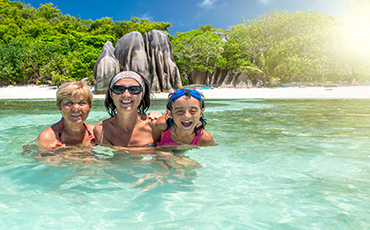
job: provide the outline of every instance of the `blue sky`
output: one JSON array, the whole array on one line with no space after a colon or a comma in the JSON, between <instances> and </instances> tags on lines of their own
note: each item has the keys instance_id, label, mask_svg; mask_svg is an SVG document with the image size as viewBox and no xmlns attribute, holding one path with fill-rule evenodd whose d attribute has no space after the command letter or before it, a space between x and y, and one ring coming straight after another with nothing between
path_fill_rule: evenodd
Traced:
<instances>
[{"instance_id":1,"label":"blue sky","mask_svg":"<svg viewBox=\"0 0 370 230\"><path fill-rule=\"evenodd\" d=\"M133 17L145 18L151 21L158 21L169 22L173 24L169 32L174 35L178 32L185 32L193 29L197 29L200 25L212 24L216 28L226 29L232 26L243 23L243 19L252 19L262 15L271 9L275 9L280 11L287 10L291 12L300 11L317 10L327 16L340 16L347 13L346 4L355 2L355 0L175 0L142 0L138 1L130 0L56 0L24 0L25 3L37 8L42 4L51 3L59 9L64 14L68 14L74 16L80 15L82 19L86 20L90 19L95 20L105 17L109 17L116 21L126 21Z\"/></svg>"}]
</instances>

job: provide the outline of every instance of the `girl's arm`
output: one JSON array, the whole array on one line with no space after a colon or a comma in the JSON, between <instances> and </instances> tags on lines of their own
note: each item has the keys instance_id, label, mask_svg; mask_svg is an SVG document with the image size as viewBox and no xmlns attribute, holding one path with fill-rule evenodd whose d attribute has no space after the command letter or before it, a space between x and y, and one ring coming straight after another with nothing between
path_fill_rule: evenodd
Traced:
<instances>
[{"instance_id":1,"label":"girl's arm","mask_svg":"<svg viewBox=\"0 0 370 230\"><path fill-rule=\"evenodd\" d=\"M160 117L153 121L154 122L156 127L162 131L163 131L167 128L167 124L166 122L169 117L167 114L168 113L164 113L164 114L160 116Z\"/></svg>"}]
</instances>

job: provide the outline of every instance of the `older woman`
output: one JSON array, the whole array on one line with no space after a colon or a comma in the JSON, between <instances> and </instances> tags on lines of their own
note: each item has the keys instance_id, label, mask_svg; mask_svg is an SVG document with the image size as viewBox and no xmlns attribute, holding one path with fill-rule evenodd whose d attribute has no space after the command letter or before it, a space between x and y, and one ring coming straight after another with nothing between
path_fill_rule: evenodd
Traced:
<instances>
[{"instance_id":1,"label":"older woman","mask_svg":"<svg viewBox=\"0 0 370 230\"><path fill-rule=\"evenodd\" d=\"M105 106L112 117L100 122L94 127L94 133L98 144L114 146L135 147L143 147L153 145L160 137L161 131L149 117L150 116L144 113L147 111L150 105L150 99L149 86L145 78L133 71L122 71L112 78L106 95Z\"/></svg>"},{"instance_id":2,"label":"older woman","mask_svg":"<svg viewBox=\"0 0 370 230\"><path fill-rule=\"evenodd\" d=\"M60 121L44 130L40 133L36 142L40 147L49 148L61 146L77 145L82 144L88 144L95 141L93 134L94 125L84 123L88 116L92 105L93 95L87 85L81 82L69 82L61 85L57 92L56 99L56 107L60 110L62 117Z\"/></svg>"}]
</instances>

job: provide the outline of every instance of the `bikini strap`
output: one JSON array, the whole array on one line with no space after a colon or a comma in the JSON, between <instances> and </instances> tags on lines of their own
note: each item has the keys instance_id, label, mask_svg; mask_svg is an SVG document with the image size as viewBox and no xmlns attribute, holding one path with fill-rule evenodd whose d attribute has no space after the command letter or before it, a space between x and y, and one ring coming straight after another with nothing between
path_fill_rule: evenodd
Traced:
<instances>
[{"instance_id":1,"label":"bikini strap","mask_svg":"<svg viewBox=\"0 0 370 230\"><path fill-rule=\"evenodd\" d=\"M58 137L56 145L56 147L59 146L63 146L61 139L61 137L63 129L63 116L61 120L61 125L58 133Z\"/></svg>"},{"instance_id":2,"label":"bikini strap","mask_svg":"<svg viewBox=\"0 0 370 230\"><path fill-rule=\"evenodd\" d=\"M56 145L56 147L61 146L63 146L63 144L61 140L61 137L63 129L63 117L61 120L61 125L58 133L58 137ZM85 123L83 123L84 126L88 133L90 141L93 143L95 142L95 139Z\"/></svg>"},{"instance_id":3,"label":"bikini strap","mask_svg":"<svg viewBox=\"0 0 370 230\"><path fill-rule=\"evenodd\" d=\"M95 139L89 130L86 124L84 122L83 124L87 131L89 136L90 141L93 143L95 142Z\"/></svg>"}]
</instances>

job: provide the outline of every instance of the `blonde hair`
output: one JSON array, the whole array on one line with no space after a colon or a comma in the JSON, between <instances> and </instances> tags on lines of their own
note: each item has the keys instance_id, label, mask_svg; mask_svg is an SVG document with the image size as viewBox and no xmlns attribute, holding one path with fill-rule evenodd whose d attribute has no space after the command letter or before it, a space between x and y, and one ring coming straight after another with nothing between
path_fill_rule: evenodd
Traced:
<instances>
[{"instance_id":1,"label":"blonde hair","mask_svg":"<svg viewBox=\"0 0 370 230\"><path fill-rule=\"evenodd\" d=\"M61 108L61 104L64 99L69 99L78 96L83 96L86 98L87 102L91 108L93 100L93 95L91 91L88 86L84 83L80 81L75 81L77 82L68 82L61 85L58 90L56 94L56 105L59 110Z\"/></svg>"}]
</instances>

